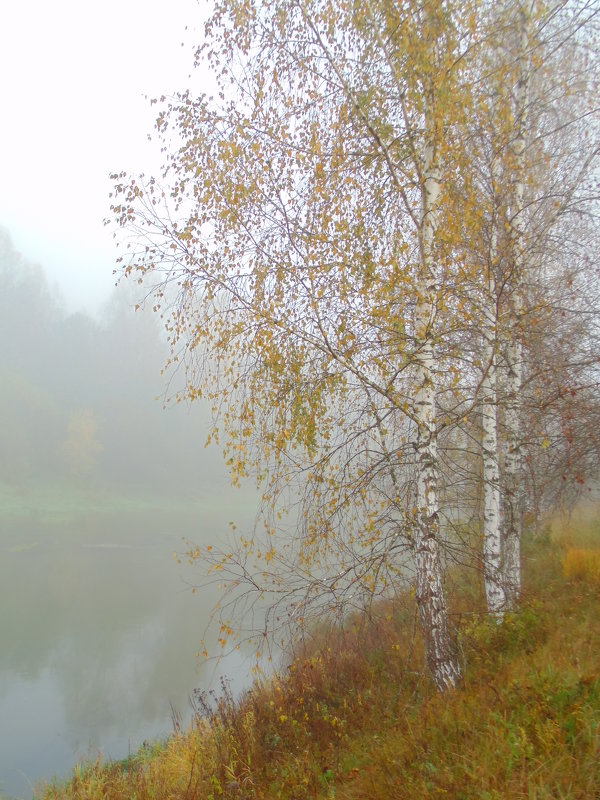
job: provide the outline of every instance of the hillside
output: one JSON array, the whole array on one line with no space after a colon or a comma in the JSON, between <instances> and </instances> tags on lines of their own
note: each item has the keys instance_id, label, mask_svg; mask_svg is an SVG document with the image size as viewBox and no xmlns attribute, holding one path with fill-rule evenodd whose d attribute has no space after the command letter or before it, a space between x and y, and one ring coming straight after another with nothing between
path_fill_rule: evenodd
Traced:
<instances>
[{"instance_id":1,"label":"hillside","mask_svg":"<svg viewBox=\"0 0 600 800\"><path fill-rule=\"evenodd\" d=\"M325 632L298 650L292 665L273 681L258 684L237 703L225 693L217 705L206 697L196 697L197 721L190 730L176 732L168 741L150 745L124 761L104 764L100 761L78 766L69 782L40 790L43 800L153 798L373 798L445 798L493 800L600 797L600 522L580 519L575 526L556 523L544 535L527 542L524 553L525 590L521 610L498 625L474 610L481 601L471 591L456 589L453 610L466 680L457 692L439 696L424 671L413 600L408 596L389 606L380 606L370 619L355 619L344 632ZM456 572L451 577L458 587L473 584Z\"/></svg>"}]
</instances>

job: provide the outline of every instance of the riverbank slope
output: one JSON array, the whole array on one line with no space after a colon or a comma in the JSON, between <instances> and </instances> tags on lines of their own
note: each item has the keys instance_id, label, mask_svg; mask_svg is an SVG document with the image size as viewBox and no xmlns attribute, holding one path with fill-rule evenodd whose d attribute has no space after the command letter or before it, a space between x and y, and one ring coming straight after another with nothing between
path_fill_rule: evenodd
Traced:
<instances>
[{"instance_id":1,"label":"riverbank slope","mask_svg":"<svg viewBox=\"0 0 600 800\"><path fill-rule=\"evenodd\" d=\"M327 632L299 650L293 663L276 679L256 686L237 703L226 695L209 709L210 698L197 698L198 719L190 729L177 731L169 741L150 745L122 762L80 764L68 782L43 788L37 795L45 800L193 798L368 798L372 800L438 798L496 800L597 797L600 775L600 523L593 517L573 525L555 523L550 531L527 542L524 551L524 595L521 609L499 625L472 609L482 608L480 588L458 573L452 579L463 584L452 609L465 670L465 683L454 693L440 697L424 672L413 599L408 595L392 605L380 606L370 619L355 619L344 633Z\"/></svg>"}]
</instances>

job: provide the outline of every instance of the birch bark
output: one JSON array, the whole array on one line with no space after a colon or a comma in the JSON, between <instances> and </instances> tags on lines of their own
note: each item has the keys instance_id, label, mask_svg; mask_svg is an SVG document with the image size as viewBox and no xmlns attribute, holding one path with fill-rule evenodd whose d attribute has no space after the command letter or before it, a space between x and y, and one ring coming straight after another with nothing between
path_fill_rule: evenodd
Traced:
<instances>
[{"instance_id":1,"label":"birch bark","mask_svg":"<svg viewBox=\"0 0 600 800\"><path fill-rule=\"evenodd\" d=\"M514 93L514 110L515 130L511 150L511 170L514 177L512 190L510 231L512 262L512 271L510 278L512 306L511 310L512 322L509 326L509 337L505 351L507 400L505 417L506 431L504 533L504 585L509 607L513 607L518 601L521 588L521 569L520 558L522 527L522 454L521 431L522 351L521 330L524 307L522 294L523 276L525 265L525 217L524 213L526 129L527 121L530 71L529 44L531 19L533 11L533 0L517 4L518 25L517 78Z\"/></svg>"},{"instance_id":2,"label":"birch bark","mask_svg":"<svg viewBox=\"0 0 600 800\"><path fill-rule=\"evenodd\" d=\"M450 633L442 578L443 574L440 551L437 476L437 445L434 368L434 338L436 275L434 259L434 242L438 219L437 210L440 194L440 172L435 149L435 127L432 117L431 103L428 103L423 161L421 224L421 279L419 284L415 323L417 388L414 407L417 430L415 446L417 462L415 559L417 579L416 595L425 642L428 665L439 689L446 690L455 686L460 677L460 670Z\"/></svg>"},{"instance_id":3,"label":"birch bark","mask_svg":"<svg viewBox=\"0 0 600 800\"><path fill-rule=\"evenodd\" d=\"M495 272L498 260L498 215L495 213L492 225L487 282L485 293L484 318L484 364L486 368L481 387L482 403L482 449L484 492L484 540L483 545L484 579L488 611L498 619L502 618L506 600L502 577L500 509L500 484L497 423L497 360L496 355L497 299ZM495 156L492 163L492 178L495 197L498 182L499 162Z\"/></svg>"}]
</instances>

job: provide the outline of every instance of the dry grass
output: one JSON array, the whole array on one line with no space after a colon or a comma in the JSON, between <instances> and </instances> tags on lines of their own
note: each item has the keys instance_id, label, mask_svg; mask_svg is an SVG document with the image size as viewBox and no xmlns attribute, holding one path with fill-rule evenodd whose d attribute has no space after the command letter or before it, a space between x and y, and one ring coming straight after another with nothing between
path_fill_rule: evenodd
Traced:
<instances>
[{"instance_id":1,"label":"dry grass","mask_svg":"<svg viewBox=\"0 0 600 800\"><path fill-rule=\"evenodd\" d=\"M600 585L600 549L594 550L583 548L570 547L565 554L563 561L563 570L564 574L567 579L589 580Z\"/></svg>"}]
</instances>

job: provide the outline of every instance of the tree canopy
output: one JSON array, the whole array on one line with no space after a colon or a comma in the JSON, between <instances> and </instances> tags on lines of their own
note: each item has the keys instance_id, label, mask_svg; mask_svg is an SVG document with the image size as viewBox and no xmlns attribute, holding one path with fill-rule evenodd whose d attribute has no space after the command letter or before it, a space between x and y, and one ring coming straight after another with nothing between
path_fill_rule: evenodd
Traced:
<instances>
[{"instance_id":1,"label":"tree canopy","mask_svg":"<svg viewBox=\"0 0 600 800\"><path fill-rule=\"evenodd\" d=\"M441 690L455 685L462 672L452 640L443 583L444 561L461 547L455 522L465 520L470 502L482 512L477 486L494 487L483 517L495 516L494 545L484 556L486 581L507 588L494 611L518 599L518 577L504 573L499 516L504 509L504 542L519 543L526 413L520 399L526 381L524 343L549 339L542 322L565 266L547 267L549 231L556 237L565 210L595 207L586 183L598 154L597 140L589 147L577 180L567 178L568 148L545 153L553 97L575 94L581 107L566 106L570 126L585 118L597 64L573 58L578 73L547 77L544 59L556 70L553 53L567 47L586 51L598 9L589 4L566 3L551 9L532 3L506 2L497 12L482 3L435 0L341 2L330 0L225 0L217 2L197 58L217 73L222 91L216 99L187 92L163 101L156 127L167 157L162 179L115 175L113 218L128 235L123 271L153 284L156 307L164 316L175 359L186 363L185 398L209 397L216 420L209 438L222 444L235 483L254 473L262 487L264 534L248 531L233 550L202 552L234 592L233 611L244 614L255 600L272 599L265 630L271 631L325 609L343 614L348 603L365 603L413 576L428 664ZM481 438L482 402L488 449L472 448ZM552 158L564 171L558 189L552 177ZM223 644L235 625L222 613Z\"/></svg>"}]
</instances>

